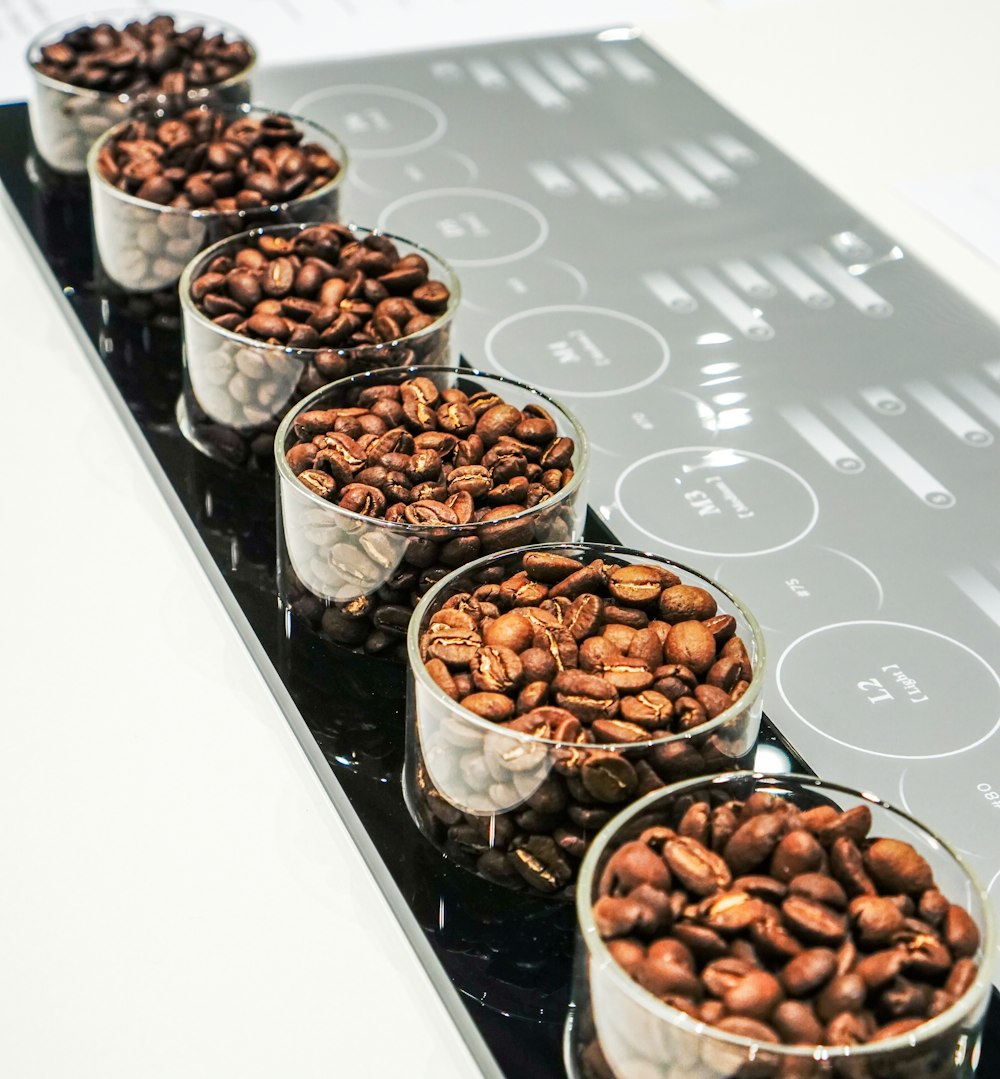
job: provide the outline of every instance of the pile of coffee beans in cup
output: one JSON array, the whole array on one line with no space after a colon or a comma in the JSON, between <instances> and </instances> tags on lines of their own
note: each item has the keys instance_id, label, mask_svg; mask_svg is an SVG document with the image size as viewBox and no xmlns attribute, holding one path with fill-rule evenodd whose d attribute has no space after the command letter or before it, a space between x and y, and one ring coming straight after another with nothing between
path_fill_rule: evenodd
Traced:
<instances>
[{"instance_id":1,"label":"pile of coffee beans in cup","mask_svg":"<svg viewBox=\"0 0 1000 1079\"><path fill-rule=\"evenodd\" d=\"M429 377L416 376L398 385L370 386L361 391L354 407L301 412L293 425L300 442L286 450L285 459L302 484L316 495L354 513L419 526L452 526L504 519L547 500L571 481L574 439L559 435L554 418L537 404L519 410L488 389L470 394L457 388L440 390ZM479 556L482 544L475 536L459 539L448 562L455 567Z\"/></svg>"},{"instance_id":2,"label":"pile of coffee beans in cup","mask_svg":"<svg viewBox=\"0 0 1000 1079\"><path fill-rule=\"evenodd\" d=\"M180 95L190 90L213 86L231 79L249 66L253 59L253 52L248 43L239 37L228 41L223 33L207 34L204 25L194 25L178 31L173 16L161 14L144 21L136 19L119 28L105 22L73 29L57 40L42 46L34 66L38 72L54 80L89 90L139 97L143 95Z\"/></svg>"},{"instance_id":3,"label":"pile of coffee beans in cup","mask_svg":"<svg viewBox=\"0 0 1000 1079\"><path fill-rule=\"evenodd\" d=\"M757 791L745 799L709 801L680 796L670 815L617 846L602 868L592 909L595 925L615 960L639 984L666 1003L721 1031L765 1043L857 1047L910 1033L954 1004L973 983L978 969L979 929L968 911L938 890L929 862L907 841L871 835L872 813L863 803L845 811L829 803L802 809L774 792ZM927 1073L911 1063L891 1075L952 1075L949 1066ZM588 1078L606 1079L598 1051L589 1052ZM890 1074L851 1069L849 1061L832 1069L834 1075ZM764 1054L755 1075L777 1075ZM801 1074L815 1075L807 1059Z\"/></svg>"},{"instance_id":4,"label":"pile of coffee beans in cup","mask_svg":"<svg viewBox=\"0 0 1000 1079\"><path fill-rule=\"evenodd\" d=\"M290 117L280 113L240 114L204 105L182 110L176 116L158 115L130 120L105 143L98 156L97 171L108 184L142 201L175 209L229 214L281 204L309 195L330 183L340 171L340 164L320 143L304 142L304 133Z\"/></svg>"},{"instance_id":5,"label":"pile of coffee beans in cup","mask_svg":"<svg viewBox=\"0 0 1000 1079\"><path fill-rule=\"evenodd\" d=\"M301 507L285 499L284 531L304 591L334 603L325 605L301 595L293 609L310 616L334 642L381 654L401 646L413 608L423 593L450 571L482 555L524 543L571 540L576 532L571 508L560 498L549 513L545 505L574 480L575 439L559 433L555 418L540 404L511 405L491 389L439 388L431 378L416 374L399 383L354 384L343 406L301 412L293 419L294 442L285 449L285 461L300 485L330 505L329 511L311 501Z\"/></svg>"},{"instance_id":6,"label":"pile of coffee beans in cup","mask_svg":"<svg viewBox=\"0 0 1000 1079\"><path fill-rule=\"evenodd\" d=\"M263 232L251 233L243 247L218 257L191 283L191 297L197 309L218 326L261 342L297 349L325 351L317 360L317 371L325 382L349 372L348 361L329 350L377 345L420 333L435 324L447 310L452 295L446 283L431 278L427 260L417 252L401 255L393 239L376 231L359 236L347 226L322 222L291 235Z\"/></svg>"},{"instance_id":7,"label":"pile of coffee beans in cup","mask_svg":"<svg viewBox=\"0 0 1000 1079\"><path fill-rule=\"evenodd\" d=\"M446 695L495 731L461 720L461 710L439 724L430 704L416 717L421 755L414 794L424 831L451 856L492 879L548 894L570 894L590 839L625 804L676 779L743 767L756 741L759 713L739 706L756 674L733 615L721 612L712 593L684 582L663 564L625 563L599 557L585 564L554 552L524 553L519 572L505 571L449 598L421 624L420 657L428 675Z\"/></svg>"}]
</instances>

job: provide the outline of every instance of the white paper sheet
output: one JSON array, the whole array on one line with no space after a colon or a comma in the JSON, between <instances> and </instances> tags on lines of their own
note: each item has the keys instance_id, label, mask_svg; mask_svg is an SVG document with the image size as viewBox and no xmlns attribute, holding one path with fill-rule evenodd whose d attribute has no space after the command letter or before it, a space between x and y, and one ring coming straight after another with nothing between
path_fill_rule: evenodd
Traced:
<instances>
[{"instance_id":1,"label":"white paper sheet","mask_svg":"<svg viewBox=\"0 0 1000 1079\"><path fill-rule=\"evenodd\" d=\"M379 54L504 39L536 36L658 21L684 10L683 0L510 0L492 4L482 0L242 0L226 0L211 6L211 17L238 25L257 45L262 64L285 64L297 61ZM24 100L30 94L31 82L24 54L31 38L51 24L72 19L88 8L76 0L0 0L0 101ZM139 0L132 8L137 14L171 10L170 6Z\"/></svg>"},{"instance_id":2,"label":"white paper sheet","mask_svg":"<svg viewBox=\"0 0 1000 1079\"><path fill-rule=\"evenodd\" d=\"M996 264L1000 265L1000 164L973 170L964 170L922 178L902 184L902 191L910 200Z\"/></svg>"}]
</instances>

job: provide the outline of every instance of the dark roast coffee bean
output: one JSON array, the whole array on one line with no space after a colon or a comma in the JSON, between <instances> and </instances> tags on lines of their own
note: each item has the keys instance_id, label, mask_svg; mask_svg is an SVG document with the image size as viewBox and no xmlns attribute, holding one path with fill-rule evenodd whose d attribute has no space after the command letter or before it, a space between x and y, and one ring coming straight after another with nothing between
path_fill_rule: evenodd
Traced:
<instances>
[{"instance_id":1,"label":"dark roast coffee bean","mask_svg":"<svg viewBox=\"0 0 1000 1079\"><path fill-rule=\"evenodd\" d=\"M242 39L226 40L222 34L206 36L201 25L179 31L170 15L158 15L148 21L132 20L122 30L105 23L72 29L61 40L42 46L40 59L34 65L39 72L55 80L91 90L140 97L146 94L177 94L187 89L205 87L229 80L248 67L254 57L250 46Z\"/></svg>"},{"instance_id":2,"label":"dark roast coffee bean","mask_svg":"<svg viewBox=\"0 0 1000 1079\"><path fill-rule=\"evenodd\" d=\"M337 176L341 165L316 143L305 144L296 158L297 172L283 174L276 164L282 153L301 141L304 135L291 121L277 129L271 121L281 117L258 119L248 115L232 119L230 115L206 104L184 110L178 118L131 120L109 140L98 160L98 169L104 180L125 193L179 209L198 209L225 213L278 203L320 190ZM221 141L227 149L224 163L217 152L210 158L207 150ZM268 296L285 295L292 282L284 291L265 291ZM178 124L187 133L185 138L177 139ZM266 164L268 171L248 171Z\"/></svg>"}]
</instances>

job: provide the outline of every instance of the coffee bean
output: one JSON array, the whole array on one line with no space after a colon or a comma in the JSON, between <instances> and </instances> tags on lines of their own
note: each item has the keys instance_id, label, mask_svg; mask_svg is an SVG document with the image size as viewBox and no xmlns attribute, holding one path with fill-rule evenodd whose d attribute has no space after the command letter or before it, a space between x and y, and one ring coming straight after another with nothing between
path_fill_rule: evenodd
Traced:
<instances>
[{"instance_id":1,"label":"coffee bean","mask_svg":"<svg viewBox=\"0 0 1000 1079\"><path fill-rule=\"evenodd\" d=\"M650 992L667 990L697 1004L696 1019L731 1033L804 1045L858 1045L911 1032L952 1005L974 983L979 930L966 908L942 900L922 857L908 842L865 837L861 846L836 826L820 837L820 825L844 820L844 814L800 811L783 798L760 792L745 801L734 800L711 806L704 796L678 798L635 838L612 839L595 906L613 898L626 903L640 891L646 913L660 907L671 912L646 930L640 912L633 908L621 938L643 943L644 952L624 945L620 950L626 973ZM855 852L861 860L877 847L871 893L859 892L849 905L841 882L830 875L836 863L832 848ZM784 867L783 877L798 859L817 868L792 876L788 884L767 872L732 877L755 842L766 870ZM947 1042L925 1049L935 1075L942 1060L950 1067L952 1048ZM904 1063L906 1074L923 1074L920 1049ZM937 925L915 916L923 906ZM717 822L727 834L720 840L714 833ZM688 960L680 962L673 950L680 947ZM649 963L653 954L665 956L659 963ZM764 851L777 834L771 855Z\"/></svg>"},{"instance_id":2,"label":"coffee bean","mask_svg":"<svg viewBox=\"0 0 1000 1079\"><path fill-rule=\"evenodd\" d=\"M664 647L664 656L667 662L686 666L696 674L705 674L714 663L716 655L716 644L713 636L699 620L684 620L673 624L669 632Z\"/></svg>"},{"instance_id":3,"label":"coffee bean","mask_svg":"<svg viewBox=\"0 0 1000 1079\"><path fill-rule=\"evenodd\" d=\"M730 1014L734 1016L743 1016L761 1020L768 1020L784 996L778 979L764 970L751 970L724 994L723 1003Z\"/></svg>"},{"instance_id":4,"label":"coffee bean","mask_svg":"<svg viewBox=\"0 0 1000 1079\"><path fill-rule=\"evenodd\" d=\"M754 870L768 859L775 850L785 828L785 821L778 814L765 814L752 817L739 826L726 845L725 856L734 873L741 875Z\"/></svg>"},{"instance_id":5,"label":"coffee bean","mask_svg":"<svg viewBox=\"0 0 1000 1079\"><path fill-rule=\"evenodd\" d=\"M554 679L552 685L555 702L576 716L583 722L590 723L597 719L614 717L618 706L618 693L614 686L603 678L577 670L562 670ZM555 637L559 630L549 629L542 633Z\"/></svg>"},{"instance_id":6,"label":"coffee bean","mask_svg":"<svg viewBox=\"0 0 1000 1079\"><path fill-rule=\"evenodd\" d=\"M581 780L586 791L599 802L613 804L624 802L634 794L637 786L637 776L631 763L616 753L599 754L591 754L581 768Z\"/></svg>"},{"instance_id":7,"label":"coffee bean","mask_svg":"<svg viewBox=\"0 0 1000 1079\"><path fill-rule=\"evenodd\" d=\"M658 997L677 995L699 1001L703 993L702 985L696 974L691 968L676 960L669 954L650 954L635 968L633 976L639 984Z\"/></svg>"},{"instance_id":8,"label":"coffee bean","mask_svg":"<svg viewBox=\"0 0 1000 1079\"><path fill-rule=\"evenodd\" d=\"M677 836L666 839L662 851L663 857L676 878L692 893L699 896L708 895L725 888L731 883L732 876L731 871L722 858L706 848L700 843L686 836Z\"/></svg>"},{"instance_id":9,"label":"coffee bean","mask_svg":"<svg viewBox=\"0 0 1000 1079\"><path fill-rule=\"evenodd\" d=\"M174 208L231 212L230 200L243 209L275 204L318 191L334 180L341 165L317 144L309 143L298 156L299 172L281 177L277 171L250 171L250 161L273 163L275 156L303 138L303 133L290 121L276 141L266 119L241 114L234 120L231 113L202 104L165 119L134 119L124 124L108 141L99 160L98 170L106 182L128 194ZM217 148L211 158L207 150L221 141L227 150L224 161ZM187 135L177 138L178 125Z\"/></svg>"},{"instance_id":10,"label":"coffee bean","mask_svg":"<svg viewBox=\"0 0 1000 1079\"><path fill-rule=\"evenodd\" d=\"M507 647L485 645L476 652L471 661L473 683L479 690L502 693L512 690L519 684L522 674L522 664L516 653Z\"/></svg>"},{"instance_id":11,"label":"coffee bean","mask_svg":"<svg viewBox=\"0 0 1000 1079\"><path fill-rule=\"evenodd\" d=\"M133 20L122 30L105 23L74 28L57 41L41 47L41 59L33 64L39 72L58 81L92 90L140 98L144 95L175 94L188 88L209 86L228 80L247 68L253 60L253 51L246 41L239 38L228 40L221 34L207 36L202 25L178 31L172 17L161 15L147 21Z\"/></svg>"},{"instance_id":12,"label":"coffee bean","mask_svg":"<svg viewBox=\"0 0 1000 1079\"><path fill-rule=\"evenodd\" d=\"M466 693L501 692L511 700L517 717L535 724L535 736L562 741L558 747L519 747L529 770L519 772L518 789L531 797L524 784L537 782L534 771L547 759L566 801L558 808L528 809L507 801L493 819L512 819L520 831L555 837L559 829L571 829L569 836L587 835L607 821L610 810L679 776L727 766L725 751L699 748L699 743L656 740L707 720L705 709L693 695L680 705L653 688L654 673L675 678L684 691L700 687L699 675L683 664L664 664L662 642L674 628L664 622L653 628L640 608L621 606L610 585L619 566L597 558L585 565L565 556L533 551L504 573L483 573L482 584L452 598L457 602L493 606L495 614L473 616L484 645L473 668L495 650L504 657L504 673L485 680L482 673ZM704 955L726 947L723 935L741 931L745 922L779 917L777 909L758 896L741 893L701 914L699 924L684 929ZM650 885L644 892L633 926L643 933L659 932L678 917L679 911ZM640 567L641 573L618 574L617 584L655 581L657 590L675 582L656 566ZM499 782L511 771L502 742L489 742ZM499 407L497 399L486 396L467 402L478 422ZM506 448L499 438L481 460L512 461L512 456L489 456ZM632 620L637 612L647 624L641 631L616 619ZM710 849L706 856L710 871L721 855ZM567 854L582 850L577 839L568 840ZM437 655L424 635L424 658ZM706 688L725 697L726 708L733 703L718 686ZM712 648L717 648L714 636L699 625ZM793 940L785 950L802 950ZM759 855L765 863L771 848ZM649 883L637 881L633 891ZM638 655L623 653L632 646Z\"/></svg>"},{"instance_id":13,"label":"coffee bean","mask_svg":"<svg viewBox=\"0 0 1000 1079\"><path fill-rule=\"evenodd\" d=\"M910 844L897 840L884 838L878 839L867 848L864 854L864 866L876 885L888 891L908 893L922 891L932 886L933 876L928 863Z\"/></svg>"},{"instance_id":14,"label":"coffee bean","mask_svg":"<svg viewBox=\"0 0 1000 1079\"><path fill-rule=\"evenodd\" d=\"M636 840L623 845L612 855L601 875L599 886L599 893L604 895L613 894L627 894L640 884L651 884L665 891L669 891L671 883L669 872L664 862L646 844Z\"/></svg>"},{"instance_id":15,"label":"coffee bean","mask_svg":"<svg viewBox=\"0 0 1000 1079\"><path fill-rule=\"evenodd\" d=\"M572 877L572 870L568 861L552 838L545 836L533 836L522 843L515 845L508 855L508 860L531 888L544 893L556 892L566 885Z\"/></svg>"},{"instance_id":16,"label":"coffee bean","mask_svg":"<svg viewBox=\"0 0 1000 1079\"><path fill-rule=\"evenodd\" d=\"M770 1020L785 1043L806 1045L822 1043L825 1027L818 1020L812 1007L800 1001L787 1000L777 1005Z\"/></svg>"},{"instance_id":17,"label":"coffee bean","mask_svg":"<svg viewBox=\"0 0 1000 1079\"><path fill-rule=\"evenodd\" d=\"M808 832L803 829L795 829L785 834L778 843L772 856L770 867L772 875L777 879L786 882L803 874L819 870L823 864L825 856L819 842Z\"/></svg>"},{"instance_id":18,"label":"coffee bean","mask_svg":"<svg viewBox=\"0 0 1000 1079\"><path fill-rule=\"evenodd\" d=\"M790 960L781 971L781 980L786 992L792 997L803 997L814 994L824 986L834 975L836 968L836 954L830 948L815 947L804 950Z\"/></svg>"}]
</instances>

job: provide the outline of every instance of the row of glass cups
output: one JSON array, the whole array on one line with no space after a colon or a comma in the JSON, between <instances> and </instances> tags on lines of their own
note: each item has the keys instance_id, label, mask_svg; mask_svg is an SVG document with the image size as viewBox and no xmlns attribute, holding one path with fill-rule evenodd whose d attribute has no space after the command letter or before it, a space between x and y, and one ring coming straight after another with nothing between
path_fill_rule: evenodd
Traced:
<instances>
[{"instance_id":1,"label":"row of glass cups","mask_svg":"<svg viewBox=\"0 0 1000 1079\"><path fill-rule=\"evenodd\" d=\"M37 156L59 177L86 175L99 290L124 315L171 330L182 324L185 342L185 386L177 416L181 430L200 450L230 465L270 468L273 437L282 416L298 399L346 374L378 367L450 363L450 327L460 299L459 281L449 265L421 245L371 229L349 226L354 240L364 245L392 242L402 256L420 257L427 266L427 278L448 288L447 306L416 332L357 346L312 348L289 347L232 332L193 301L191 286L212 265L231 257L263 233L279 242L314 224L340 221L341 189L350 169L348 150L336 135L307 119L250 103L258 50L242 31L211 17L190 13L156 16L179 34L241 44L246 64L224 81L208 85L185 84L180 91L103 89L74 85L48 73L69 55L87 59L84 38L109 42L119 33L143 35L146 27L133 9L92 13L45 28L30 44L26 59L35 84L28 108ZM293 127L301 144L340 164L338 171L313 191L266 205L241 208L180 207L147 199L111 183L108 162L111 149L126 144L136 155L129 167L144 165L149 142L157 142L158 126L166 121L209 114L224 126L273 125L268 137ZM104 66L94 57L92 75L133 72L135 38L127 37ZM163 138L168 154L185 146L175 123ZM148 138L132 141L131 123L146 123ZM54 194L67 195L70 189L61 183Z\"/></svg>"},{"instance_id":2,"label":"row of glass cups","mask_svg":"<svg viewBox=\"0 0 1000 1079\"><path fill-rule=\"evenodd\" d=\"M875 1079L900 1076L942 1079L969 1074L975 1065L995 943L987 899L962 860L926 828L872 796L804 777L765 777L738 770L752 763L760 722L765 643L753 618L732 595L696 572L649 554L579 543L586 503L587 438L572 414L533 388L477 372L389 364L448 364L448 333L459 293L451 269L418 246L396 241L427 259L452 288L452 303L436 324L409 339L356 350L293 350L252 341L210 322L191 301L190 283L247 228L287 221L290 232L336 217L348 155L336 137L299 118L290 118L342 164L337 177L307 199L231 214L171 210L121 193L100 176L95 162L116 131L107 129L89 149L89 168L97 249L109 285L127 296L172 296L178 279L184 316L186 385L180 418L187 434L208 452L240 464L274 445L280 521L279 588L287 627L305 626L329 644L407 657L412 685L407 722L404 797L417 826L447 857L487 880L554 900L576 897L579 933L574 999L566 1040L566 1071L586 1079L717 1079L761 1077ZM624 956L650 953L666 925L641 924L616 934L599 912L598 901L607 896L607 867L621 848L649 836L648 849L662 859L662 834L677 831L693 806L706 805L706 814L764 791L805 811L827 804L841 814L864 807L874 819L872 834L900 837L918 850L943 894L963 905L977 931L974 973L933 1017L868 1045L781 1044L746 1027L726 1030L669 994L655 992L631 978ZM457 597L474 594L522 571L526 555L542 551L586 565L655 565L711 595L747 644L750 685L729 707L689 729L615 742L606 731L599 742L492 720L465 707L430 676L421 642L446 610L463 609ZM441 388L489 389L513 404L543 408L575 445L571 481L551 498L497 519L450 525L387 521L354 512L303 487L285 457L301 412L346 407L373 383L398 383L428 376ZM55 85L40 75L31 124L41 155L57 172L80 172L81 150L135 103ZM235 118L271 115L248 105L250 65L228 84L203 97ZM162 116L179 103L156 102ZM726 895L726 910L747 901Z\"/></svg>"},{"instance_id":3,"label":"row of glass cups","mask_svg":"<svg viewBox=\"0 0 1000 1079\"><path fill-rule=\"evenodd\" d=\"M130 9L93 13L47 27L29 45L26 60L34 81L28 112L34 148L46 170L37 170L42 187L58 197L71 191L74 178L85 177L89 193L98 285L103 295L143 319L174 327L178 324L177 285L185 266L210 244L253 228L280 223L334 221L339 220L341 188L350 168L348 150L336 135L308 119L251 103L258 51L242 31L213 17L184 12L168 16L177 32L243 45L244 66L224 80L204 85L187 84L173 93L160 89L114 90L75 85L47 73L54 55L73 55L73 36L93 32L106 35L140 26L143 14ZM340 168L312 191L266 204L216 209L213 205L173 206L117 187L107 175L111 151L127 139L129 168L139 168L149 157L142 142L155 143L159 124L196 115L217 117L221 126L280 123L295 128L294 137L335 161ZM98 57L92 61L93 74L126 73L136 61L125 44L104 62ZM174 129L164 143L168 153L183 148ZM146 123L149 136L133 140L130 124Z\"/></svg>"}]
</instances>

